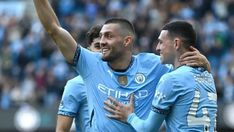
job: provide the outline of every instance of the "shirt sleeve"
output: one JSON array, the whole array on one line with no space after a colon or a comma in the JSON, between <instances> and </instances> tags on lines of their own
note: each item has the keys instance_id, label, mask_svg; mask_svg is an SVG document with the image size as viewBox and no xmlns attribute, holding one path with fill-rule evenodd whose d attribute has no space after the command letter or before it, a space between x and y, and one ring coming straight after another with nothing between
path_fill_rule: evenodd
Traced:
<instances>
[{"instance_id":1,"label":"shirt sleeve","mask_svg":"<svg viewBox=\"0 0 234 132\"><path fill-rule=\"evenodd\" d=\"M171 108L174 104L178 97L183 94L183 89L179 88L182 87L179 82L176 82L175 78L172 74L168 73L163 76L162 77L160 80L156 89L155 95L152 104L152 108L151 110L159 114L166 115L169 113L170 113Z\"/></svg>"},{"instance_id":2,"label":"shirt sleeve","mask_svg":"<svg viewBox=\"0 0 234 132\"><path fill-rule=\"evenodd\" d=\"M135 113L130 114L128 117L128 118L127 122L138 132L147 131L152 132L150 131L154 132L152 131L158 131L161 125L164 120L165 116L154 112L152 110L146 120L143 120L138 117L137 116Z\"/></svg>"},{"instance_id":3,"label":"shirt sleeve","mask_svg":"<svg viewBox=\"0 0 234 132\"><path fill-rule=\"evenodd\" d=\"M73 64L73 65L75 69L79 74L80 76L81 74L82 78L86 78L89 74L91 74L93 70L92 69L96 67L101 57L100 53L93 52L86 49L80 46L81 47L77 49L74 57Z\"/></svg>"},{"instance_id":4,"label":"shirt sleeve","mask_svg":"<svg viewBox=\"0 0 234 132\"><path fill-rule=\"evenodd\" d=\"M74 83L74 81L68 81L68 82L65 87L61 101L59 106L58 113L60 115L68 116L71 117L75 117L79 108L85 100L86 99L86 95L85 91L84 84L80 83Z\"/></svg>"}]
</instances>

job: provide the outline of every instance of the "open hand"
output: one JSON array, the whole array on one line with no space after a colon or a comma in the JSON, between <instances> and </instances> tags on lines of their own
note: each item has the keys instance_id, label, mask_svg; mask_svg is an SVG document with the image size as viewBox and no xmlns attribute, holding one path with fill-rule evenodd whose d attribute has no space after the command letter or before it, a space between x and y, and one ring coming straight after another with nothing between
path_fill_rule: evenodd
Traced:
<instances>
[{"instance_id":1,"label":"open hand","mask_svg":"<svg viewBox=\"0 0 234 132\"><path fill-rule=\"evenodd\" d=\"M206 57L202 54L195 48L191 46L190 47L191 51L189 52L185 52L185 53L181 55L179 60L182 65L195 66L199 66L204 68L208 71L211 72L211 70L209 62Z\"/></svg>"},{"instance_id":2,"label":"open hand","mask_svg":"<svg viewBox=\"0 0 234 132\"><path fill-rule=\"evenodd\" d=\"M127 122L128 115L134 112L134 96L135 95L131 94L129 103L125 105L119 102L115 99L111 97L108 97L108 100L104 101L105 107L104 105L104 109L108 111L111 114L107 114L107 117L114 119L116 119L123 122Z\"/></svg>"}]
</instances>

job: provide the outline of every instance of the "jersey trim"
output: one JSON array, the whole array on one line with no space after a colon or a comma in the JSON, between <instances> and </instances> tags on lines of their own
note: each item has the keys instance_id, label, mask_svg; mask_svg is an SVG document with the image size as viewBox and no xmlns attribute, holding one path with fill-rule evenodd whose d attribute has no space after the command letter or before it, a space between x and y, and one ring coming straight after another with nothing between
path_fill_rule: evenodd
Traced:
<instances>
[{"instance_id":1,"label":"jersey trim","mask_svg":"<svg viewBox=\"0 0 234 132\"><path fill-rule=\"evenodd\" d=\"M153 107L152 105L151 110L156 113L165 115L169 114L170 110L164 110L157 108L154 106Z\"/></svg>"},{"instance_id":2,"label":"jersey trim","mask_svg":"<svg viewBox=\"0 0 234 132\"><path fill-rule=\"evenodd\" d=\"M80 54L81 50L81 47L79 46L77 46L76 51L74 56L72 65L75 66L77 65Z\"/></svg>"},{"instance_id":3,"label":"jersey trim","mask_svg":"<svg viewBox=\"0 0 234 132\"><path fill-rule=\"evenodd\" d=\"M76 113L63 111L61 110L59 110L57 114L58 115L66 116L71 117L73 117L73 119L76 115Z\"/></svg>"}]
</instances>

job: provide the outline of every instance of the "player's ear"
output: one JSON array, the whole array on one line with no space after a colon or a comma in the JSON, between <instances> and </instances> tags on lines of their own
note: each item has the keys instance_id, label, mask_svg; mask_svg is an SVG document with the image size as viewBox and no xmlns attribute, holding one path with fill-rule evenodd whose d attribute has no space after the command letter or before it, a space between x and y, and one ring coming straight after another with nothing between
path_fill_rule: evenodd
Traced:
<instances>
[{"instance_id":1,"label":"player's ear","mask_svg":"<svg viewBox=\"0 0 234 132\"><path fill-rule=\"evenodd\" d=\"M124 39L124 46L126 47L132 43L133 39L133 37L131 36L126 36Z\"/></svg>"},{"instance_id":2,"label":"player's ear","mask_svg":"<svg viewBox=\"0 0 234 132\"><path fill-rule=\"evenodd\" d=\"M176 37L174 40L174 46L176 50L179 50L180 49L182 45L181 44L181 39L180 39Z\"/></svg>"}]
</instances>

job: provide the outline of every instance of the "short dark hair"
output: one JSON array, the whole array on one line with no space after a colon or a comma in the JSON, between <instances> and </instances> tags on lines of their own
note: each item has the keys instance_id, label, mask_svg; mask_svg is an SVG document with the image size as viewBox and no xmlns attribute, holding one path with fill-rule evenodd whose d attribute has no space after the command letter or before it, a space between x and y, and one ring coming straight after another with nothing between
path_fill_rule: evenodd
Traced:
<instances>
[{"instance_id":1,"label":"short dark hair","mask_svg":"<svg viewBox=\"0 0 234 132\"><path fill-rule=\"evenodd\" d=\"M193 27L190 23L187 22L182 20L177 20L179 21L174 21L170 22L163 26L162 30L167 30L168 32L169 37L173 38L175 37L179 37L181 38L183 43L184 43L185 48L188 48L190 46L195 46L196 42L196 33Z\"/></svg>"},{"instance_id":2,"label":"short dark hair","mask_svg":"<svg viewBox=\"0 0 234 132\"><path fill-rule=\"evenodd\" d=\"M122 18L111 18L107 20L104 24L116 23L121 25L123 31L127 31L125 33L129 34L129 33L135 37L135 30L133 25L129 20Z\"/></svg>"},{"instance_id":3,"label":"short dark hair","mask_svg":"<svg viewBox=\"0 0 234 132\"><path fill-rule=\"evenodd\" d=\"M100 30L101 32L102 25L96 25L92 27L91 27L87 33L86 32L86 37L87 45L91 45L91 44L95 38L98 38L99 36Z\"/></svg>"}]
</instances>

